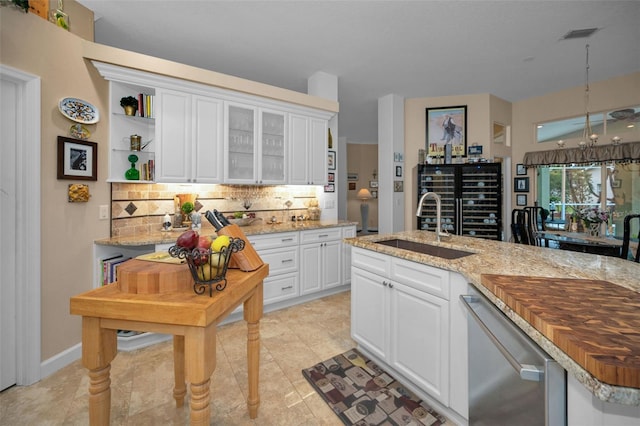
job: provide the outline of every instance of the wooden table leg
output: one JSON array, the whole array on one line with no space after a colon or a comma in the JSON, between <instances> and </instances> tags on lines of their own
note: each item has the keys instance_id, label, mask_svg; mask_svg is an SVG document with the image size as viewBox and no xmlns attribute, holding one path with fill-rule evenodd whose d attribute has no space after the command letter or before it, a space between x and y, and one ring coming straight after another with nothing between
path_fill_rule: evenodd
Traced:
<instances>
[{"instance_id":1,"label":"wooden table leg","mask_svg":"<svg viewBox=\"0 0 640 426\"><path fill-rule=\"evenodd\" d=\"M248 327L247 340L248 386L248 395L247 402L250 418L256 419L260 402L259 391L259 372L260 350L260 341L259 322L263 313L263 285L261 282L250 298L245 301L244 306L244 317Z\"/></svg>"},{"instance_id":2,"label":"wooden table leg","mask_svg":"<svg viewBox=\"0 0 640 426\"><path fill-rule=\"evenodd\" d=\"M206 327L188 327L185 334L184 341L185 365L187 379L189 380L191 393L190 402L190 424L193 426L208 426L210 423L210 378L216 366L216 324L214 323Z\"/></svg>"},{"instance_id":3,"label":"wooden table leg","mask_svg":"<svg viewBox=\"0 0 640 426\"><path fill-rule=\"evenodd\" d=\"M178 335L173 335L174 370L175 385L174 387L173 396L176 401L176 407L182 407L184 404L184 398L186 394L185 369L185 355L184 348L185 350L184 336Z\"/></svg>"},{"instance_id":4,"label":"wooden table leg","mask_svg":"<svg viewBox=\"0 0 640 426\"><path fill-rule=\"evenodd\" d=\"M110 422L111 395L110 386L110 363L114 358L117 352L117 341L116 330L100 329L100 319L92 317L83 317L82 328L82 363L89 371L89 415L90 425L107 426Z\"/></svg>"}]
</instances>

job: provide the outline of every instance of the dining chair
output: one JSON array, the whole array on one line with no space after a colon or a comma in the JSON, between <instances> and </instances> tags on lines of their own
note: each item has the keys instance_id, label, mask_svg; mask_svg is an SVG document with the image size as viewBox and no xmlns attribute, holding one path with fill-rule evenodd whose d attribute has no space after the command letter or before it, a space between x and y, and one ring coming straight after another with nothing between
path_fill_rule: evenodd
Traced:
<instances>
[{"instance_id":1,"label":"dining chair","mask_svg":"<svg viewBox=\"0 0 640 426\"><path fill-rule=\"evenodd\" d=\"M640 242L639 240L635 255L635 257L630 249L631 231L632 223L636 223L637 235L633 238L640 240L640 214L632 214L625 216L623 224L624 229L623 238L623 243L620 255L622 259L634 260L635 262L640 263Z\"/></svg>"},{"instance_id":2,"label":"dining chair","mask_svg":"<svg viewBox=\"0 0 640 426\"><path fill-rule=\"evenodd\" d=\"M514 243L530 245L530 234L528 229L529 225L529 212L524 209L513 209L512 214L511 223L512 235Z\"/></svg>"},{"instance_id":3,"label":"dining chair","mask_svg":"<svg viewBox=\"0 0 640 426\"><path fill-rule=\"evenodd\" d=\"M539 233L546 231L546 227L545 223L546 215L543 214L543 208L538 206L528 206L523 208L528 212L528 224L527 228L529 233L529 237L530 243L528 244L539 246L548 246L548 242L542 238L541 238Z\"/></svg>"}]
</instances>

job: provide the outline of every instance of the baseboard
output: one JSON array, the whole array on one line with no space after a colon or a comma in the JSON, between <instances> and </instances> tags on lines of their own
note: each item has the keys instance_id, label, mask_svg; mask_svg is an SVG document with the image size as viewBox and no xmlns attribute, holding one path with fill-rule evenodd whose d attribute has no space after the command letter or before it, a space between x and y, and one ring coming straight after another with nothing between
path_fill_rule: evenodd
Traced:
<instances>
[{"instance_id":1,"label":"baseboard","mask_svg":"<svg viewBox=\"0 0 640 426\"><path fill-rule=\"evenodd\" d=\"M41 375L40 380L54 373L81 358L82 354L82 344L79 343L57 354L41 363L40 371Z\"/></svg>"}]
</instances>

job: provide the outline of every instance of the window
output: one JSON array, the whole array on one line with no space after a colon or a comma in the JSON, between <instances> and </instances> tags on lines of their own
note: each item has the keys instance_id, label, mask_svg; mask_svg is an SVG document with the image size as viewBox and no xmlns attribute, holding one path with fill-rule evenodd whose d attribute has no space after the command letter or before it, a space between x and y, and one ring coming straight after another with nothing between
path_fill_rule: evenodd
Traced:
<instances>
[{"instance_id":1,"label":"window","mask_svg":"<svg viewBox=\"0 0 640 426\"><path fill-rule=\"evenodd\" d=\"M615 225L615 236L622 238L623 230L623 220L627 214L640 212L640 163L622 164L614 164L610 163L599 165L568 165L544 167L538 167L538 191L537 198L539 205L550 210L553 216L553 224L557 226L563 226L572 213L586 207L598 207L612 213L610 224Z\"/></svg>"},{"instance_id":2,"label":"window","mask_svg":"<svg viewBox=\"0 0 640 426\"><path fill-rule=\"evenodd\" d=\"M640 121L640 106L623 108L605 113L598 113L590 114L590 122L592 132L600 135L619 135L631 131L637 126ZM585 114L581 116L558 120L540 123L537 124L536 135L536 142L541 143L561 140L582 138L585 125Z\"/></svg>"}]
</instances>

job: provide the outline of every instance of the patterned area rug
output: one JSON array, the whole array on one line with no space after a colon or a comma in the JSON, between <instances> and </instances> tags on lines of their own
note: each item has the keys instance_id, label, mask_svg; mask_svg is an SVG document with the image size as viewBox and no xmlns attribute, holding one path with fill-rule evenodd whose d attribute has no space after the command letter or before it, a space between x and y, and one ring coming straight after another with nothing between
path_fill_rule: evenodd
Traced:
<instances>
[{"instance_id":1,"label":"patterned area rug","mask_svg":"<svg viewBox=\"0 0 640 426\"><path fill-rule=\"evenodd\" d=\"M376 364L354 349L302 370L303 375L338 416L345 425L378 425L385 426L408 425L443 425L447 420L383 370Z\"/></svg>"}]
</instances>

